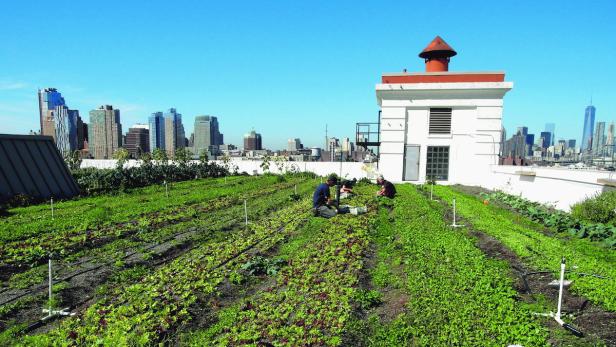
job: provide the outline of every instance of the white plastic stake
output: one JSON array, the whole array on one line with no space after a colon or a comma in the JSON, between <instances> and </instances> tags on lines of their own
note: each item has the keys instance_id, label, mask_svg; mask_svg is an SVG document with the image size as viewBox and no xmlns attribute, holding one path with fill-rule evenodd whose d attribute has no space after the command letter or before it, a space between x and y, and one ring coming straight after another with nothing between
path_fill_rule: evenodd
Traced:
<instances>
[{"instance_id":1,"label":"white plastic stake","mask_svg":"<svg viewBox=\"0 0 616 347\"><path fill-rule=\"evenodd\" d=\"M225 184L227 184L227 176L223 177L225 178Z\"/></svg>"},{"instance_id":2,"label":"white plastic stake","mask_svg":"<svg viewBox=\"0 0 616 347\"><path fill-rule=\"evenodd\" d=\"M463 227L465 225L460 225L456 224L456 201L457 200L453 199L453 222L451 226L455 228L459 227Z\"/></svg>"},{"instance_id":3,"label":"white plastic stake","mask_svg":"<svg viewBox=\"0 0 616 347\"><path fill-rule=\"evenodd\" d=\"M166 194L167 199L169 197L168 190L168 186L166 180L164 182Z\"/></svg>"},{"instance_id":4,"label":"white plastic stake","mask_svg":"<svg viewBox=\"0 0 616 347\"><path fill-rule=\"evenodd\" d=\"M244 203L245 219L245 224L247 227L248 223L247 206L247 201L245 198Z\"/></svg>"},{"instance_id":5,"label":"white plastic stake","mask_svg":"<svg viewBox=\"0 0 616 347\"><path fill-rule=\"evenodd\" d=\"M297 185L295 185L294 188L294 194L297 195Z\"/></svg>"},{"instance_id":6,"label":"white plastic stake","mask_svg":"<svg viewBox=\"0 0 616 347\"><path fill-rule=\"evenodd\" d=\"M49 284L48 293L49 315L51 315L52 311L52 305L51 307L52 301L52 286L53 282L52 275L52 263L51 256L48 260L48 272Z\"/></svg>"},{"instance_id":7,"label":"white plastic stake","mask_svg":"<svg viewBox=\"0 0 616 347\"><path fill-rule=\"evenodd\" d=\"M560 319L561 315L561 309L563 290L564 284L565 264L565 260L563 257L561 264L560 282L559 289L559 294L557 310L556 316L557 320Z\"/></svg>"},{"instance_id":8,"label":"white plastic stake","mask_svg":"<svg viewBox=\"0 0 616 347\"><path fill-rule=\"evenodd\" d=\"M73 316L76 314L69 312L69 308L65 308L60 310L53 310L52 305L52 287L53 283L52 272L52 261L50 256L48 263L48 274L49 278L48 299L48 305L49 303L48 309L42 309L43 313L47 313L47 315L41 319L44 321L50 319L57 316Z\"/></svg>"},{"instance_id":9,"label":"white plastic stake","mask_svg":"<svg viewBox=\"0 0 616 347\"><path fill-rule=\"evenodd\" d=\"M53 221L54 218L54 210L53 197L51 197L51 217Z\"/></svg>"},{"instance_id":10,"label":"white plastic stake","mask_svg":"<svg viewBox=\"0 0 616 347\"><path fill-rule=\"evenodd\" d=\"M433 184L429 185L431 186L430 195L430 199L432 202L433 198Z\"/></svg>"}]
</instances>

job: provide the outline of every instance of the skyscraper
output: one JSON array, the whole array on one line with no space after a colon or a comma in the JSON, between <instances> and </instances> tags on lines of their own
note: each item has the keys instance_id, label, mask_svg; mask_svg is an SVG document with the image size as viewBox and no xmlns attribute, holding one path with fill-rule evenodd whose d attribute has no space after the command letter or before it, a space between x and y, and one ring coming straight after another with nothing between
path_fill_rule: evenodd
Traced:
<instances>
[{"instance_id":1,"label":"skyscraper","mask_svg":"<svg viewBox=\"0 0 616 347\"><path fill-rule=\"evenodd\" d=\"M517 133L522 135L524 136L528 135L528 127L522 126L517 128Z\"/></svg>"},{"instance_id":2,"label":"skyscraper","mask_svg":"<svg viewBox=\"0 0 616 347\"><path fill-rule=\"evenodd\" d=\"M195 117L194 129L193 150L195 154L199 154L205 151L209 152L211 154L216 154L218 146L223 144L222 141L222 135L219 131L219 124L216 116L203 115Z\"/></svg>"},{"instance_id":3,"label":"skyscraper","mask_svg":"<svg viewBox=\"0 0 616 347\"><path fill-rule=\"evenodd\" d=\"M181 148L185 148L185 133L181 118L181 114L177 113L176 108L170 108L164 116L164 145L167 152L168 156L173 157L175 154L175 150Z\"/></svg>"},{"instance_id":4,"label":"skyscraper","mask_svg":"<svg viewBox=\"0 0 616 347\"><path fill-rule=\"evenodd\" d=\"M570 148L575 149L576 147L576 141L575 139L572 139L568 140L568 148Z\"/></svg>"},{"instance_id":5,"label":"skyscraper","mask_svg":"<svg viewBox=\"0 0 616 347\"><path fill-rule=\"evenodd\" d=\"M126 141L124 146L130 154L132 158L138 159L141 153L149 152L149 130L148 125L144 124L134 124L129 130L126 136Z\"/></svg>"},{"instance_id":6,"label":"skyscraper","mask_svg":"<svg viewBox=\"0 0 616 347\"><path fill-rule=\"evenodd\" d=\"M545 131L550 133L550 139L551 141L548 147L554 145L555 139L555 124L553 123L546 123L545 127Z\"/></svg>"},{"instance_id":7,"label":"skyscraper","mask_svg":"<svg viewBox=\"0 0 616 347\"><path fill-rule=\"evenodd\" d=\"M594 132L595 116L596 108L591 105L586 107L584 121L583 133L582 137L581 150L583 152L587 152L592 150L592 143L593 139L592 139Z\"/></svg>"},{"instance_id":8,"label":"skyscraper","mask_svg":"<svg viewBox=\"0 0 616 347\"><path fill-rule=\"evenodd\" d=\"M546 149L550 147L552 142L551 135L553 135L549 132L545 131L540 133L540 144L541 148Z\"/></svg>"},{"instance_id":9,"label":"skyscraper","mask_svg":"<svg viewBox=\"0 0 616 347\"><path fill-rule=\"evenodd\" d=\"M262 150L262 139L261 134L257 133L253 130L249 133L244 135L244 150Z\"/></svg>"},{"instance_id":10,"label":"skyscraper","mask_svg":"<svg viewBox=\"0 0 616 347\"><path fill-rule=\"evenodd\" d=\"M56 144L59 150L63 155L80 149L78 142L78 125L83 124L77 110L71 110L63 105L61 106L56 106L52 113L53 113L55 136L54 136Z\"/></svg>"},{"instance_id":11,"label":"skyscraper","mask_svg":"<svg viewBox=\"0 0 616 347\"><path fill-rule=\"evenodd\" d=\"M606 138L605 139L606 155L611 156L613 155L615 142L614 141L614 136L616 135L615 131L616 131L614 122L611 122L608 127L607 134Z\"/></svg>"},{"instance_id":12,"label":"skyscraper","mask_svg":"<svg viewBox=\"0 0 616 347\"><path fill-rule=\"evenodd\" d=\"M597 122L596 125L592 143L592 153L595 155L602 155L604 151L605 139L605 122Z\"/></svg>"},{"instance_id":13,"label":"skyscraper","mask_svg":"<svg viewBox=\"0 0 616 347\"><path fill-rule=\"evenodd\" d=\"M164 127L164 118L162 112L154 112L149 118L149 147L151 151L153 151L158 148L165 150L165 144L164 140L165 136Z\"/></svg>"},{"instance_id":14,"label":"skyscraper","mask_svg":"<svg viewBox=\"0 0 616 347\"><path fill-rule=\"evenodd\" d=\"M90 117L89 132L89 150L95 159L111 159L114 152L118 150L122 145L122 130L120 120L120 110L114 108L110 105L105 105L89 112Z\"/></svg>"},{"instance_id":15,"label":"skyscraper","mask_svg":"<svg viewBox=\"0 0 616 347\"><path fill-rule=\"evenodd\" d=\"M294 138L292 139L288 139L288 146L287 150L290 152L295 152L303 148L303 146L300 139L298 138Z\"/></svg>"},{"instance_id":16,"label":"skyscraper","mask_svg":"<svg viewBox=\"0 0 616 347\"><path fill-rule=\"evenodd\" d=\"M53 88L38 89L39 110L41 135L51 136L56 139L54 112L58 106L65 106L65 101L60 92Z\"/></svg>"},{"instance_id":17,"label":"skyscraper","mask_svg":"<svg viewBox=\"0 0 616 347\"><path fill-rule=\"evenodd\" d=\"M533 148L535 135L533 134L527 134L525 138L526 138L526 155L528 156L532 156L533 154Z\"/></svg>"}]
</instances>

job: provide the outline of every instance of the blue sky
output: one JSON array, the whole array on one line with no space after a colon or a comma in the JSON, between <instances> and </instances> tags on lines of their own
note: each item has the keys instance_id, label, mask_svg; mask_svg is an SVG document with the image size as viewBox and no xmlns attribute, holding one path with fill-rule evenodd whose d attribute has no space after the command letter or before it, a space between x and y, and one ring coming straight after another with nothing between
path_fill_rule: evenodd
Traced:
<instances>
[{"instance_id":1,"label":"blue sky","mask_svg":"<svg viewBox=\"0 0 616 347\"><path fill-rule=\"evenodd\" d=\"M322 146L326 122L331 136L353 137L357 121L375 121L378 113L374 88L383 72L423 71L423 61L416 56L438 33L459 53L450 64L451 71L478 71L505 70L507 81L514 81L514 89L505 98L504 123L509 133L518 125L526 125L536 134L549 122L556 123L556 138L581 138L584 109L592 95L598 120L616 120L616 68L613 63L616 55L616 1L329 1L27 1L6 1L0 15L0 133L25 133L39 127L36 89L42 87L58 87L71 108L79 109L86 122L88 111L104 103L120 107L124 129L137 122L145 122L151 112L175 107L182 115L189 134L196 114L218 115L226 143L241 144L242 134L256 128L268 148L282 148L289 137L300 137L306 146Z\"/></svg>"}]
</instances>

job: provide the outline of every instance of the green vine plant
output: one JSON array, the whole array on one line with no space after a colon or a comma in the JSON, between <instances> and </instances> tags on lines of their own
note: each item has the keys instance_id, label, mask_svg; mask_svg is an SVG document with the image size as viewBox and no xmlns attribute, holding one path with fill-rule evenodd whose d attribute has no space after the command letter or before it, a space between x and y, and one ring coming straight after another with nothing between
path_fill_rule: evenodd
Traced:
<instances>
[{"instance_id":1,"label":"green vine plant","mask_svg":"<svg viewBox=\"0 0 616 347\"><path fill-rule=\"evenodd\" d=\"M263 156L261 164L260 163L260 168L262 169L264 174L267 173L269 173L270 168L270 164L271 158L269 155L264 155L266 156Z\"/></svg>"}]
</instances>

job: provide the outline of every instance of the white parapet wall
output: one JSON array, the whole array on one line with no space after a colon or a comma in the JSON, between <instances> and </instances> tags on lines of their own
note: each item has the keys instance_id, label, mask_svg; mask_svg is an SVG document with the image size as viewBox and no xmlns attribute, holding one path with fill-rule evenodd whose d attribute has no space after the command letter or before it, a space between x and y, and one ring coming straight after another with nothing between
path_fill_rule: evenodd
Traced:
<instances>
[{"instance_id":1,"label":"white parapet wall","mask_svg":"<svg viewBox=\"0 0 616 347\"><path fill-rule=\"evenodd\" d=\"M519 195L527 199L549 205L564 211L569 211L572 204L576 203L605 191L615 189L616 181L616 174L611 172L594 170L579 170L563 168L531 167L492 165L489 170L478 171L473 175L466 174L458 176L456 181L445 182L448 184L457 184L479 186L489 189L503 191L510 194ZM377 172L376 165L371 163L345 162L282 162L277 165L275 161L270 161L269 172L276 173L293 171L298 172L312 172L320 176L325 176L333 173L340 174L346 178L364 178L375 179ZM233 172L236 166L238 172L245 172L251 175L264 173L261 160L243 160L233 159L227 164ZM115 160L104 160L84 159L81 168L92 167L101 169L108 168L113 168L117 165ZM139 166L139 161L131 160L126 163L125 167ZM213 161L220 165L226 165L221 161Z\"/></svg>"},{"instance_id":2,"label":"white parapet wall","mask_svg":"<svg viewBox=\"0 0 616 347\"><path fill-rule=\"evenodd\" d=\"M563 168L545 167L499 166L493 166L490 175L479 185L489 189L499 190L510 194L519 195L529 200L547 204L564 211L569 211L572 205L585 199L615 188L611 184L614 173L606 171L590 170L579 170Z\"/></svg>"},{"instance_id":3,"label":"white parapet wall","mask_svg":"<svg viewBox=\"0 0 616 347\"><path fill-rule=\"evenodd\" d=\"M278 162L271 160L267 171L272 173L299 172L312 172L320 176L325 176L334 173L350 179L355 178L359 179L364 178L375 179L376 171L376 164L355 162L310 162L290 161ZM214 162L222 166L226 166L232 171L245 172L251 175L264 173L261 160L243 160L233 159L226 164L219 160ZM84 159L81 164L81 168L87 168L92 167L102 169L115 168L117 160L110 160ZM123 167L128 167L139 166L140 162L136 160L129 160Z\"/></svg>"}]
</instances>

